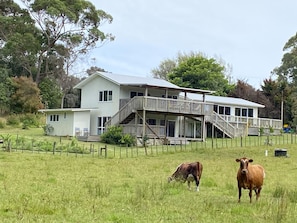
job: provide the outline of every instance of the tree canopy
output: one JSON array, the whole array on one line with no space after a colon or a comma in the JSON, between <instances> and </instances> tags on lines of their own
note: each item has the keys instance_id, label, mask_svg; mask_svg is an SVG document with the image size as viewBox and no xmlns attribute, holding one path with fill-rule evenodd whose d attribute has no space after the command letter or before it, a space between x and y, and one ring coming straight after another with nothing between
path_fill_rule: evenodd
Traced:
<instances>
[{"instance_id":1,"label":"tree canopy","mask_svg":"<svg viewBox=\"0 0 297 223\"><path fill-rule=\"evenodd\" d=\"M29 77L39 86L45 79L54 81L58 88L62 90L61 100L67 97L68 91L72 91L73 85L77 83L77 78L72 77L71 68L77 61L78 58L86 54L99 45L103 44L107 41L113 41L114 37L112 34L103 32L100 27L106 23L112 23L113 19L111 15L102 10L96 9L94 5L86 0L56 0L52 1L44 0L21 0L17 3L10 0L2 0L0 7L0 67L6 71L1 72L9 75L9 77ZM44 91L51 90L44 86L45 81L41 87L41 95L43 96L52 94ZM57 106L55 101L50 102L48 97L42 100L47 101L49 106Z\"/></svg>"},{"instance_id":2,"label":"tree canopy","mask_svg":"<svg viewBox=\"0 0 297 223\"><path fill-rule=\"evenodd\" d=\"M230 84L224 72L226 71L226 67L213 58L208 58L200 53L195 53L191 52L188 54L178 54L177 60L172 60L168 59L163 61L159 66L159 67L152 70L153 75L156 77L168 80L172 83L182 87L201 89L210 90L216 91L216 94L225 96L234 88L234 84Z\"/></svg>"}]
</instances>

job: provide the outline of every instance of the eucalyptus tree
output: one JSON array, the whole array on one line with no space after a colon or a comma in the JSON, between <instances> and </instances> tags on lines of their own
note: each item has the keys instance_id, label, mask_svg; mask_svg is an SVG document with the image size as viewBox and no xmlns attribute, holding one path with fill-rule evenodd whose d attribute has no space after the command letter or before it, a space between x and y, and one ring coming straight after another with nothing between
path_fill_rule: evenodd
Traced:
<instances>
[{"instance_id":1,"label":"eucalyptus tree","mask_svg":"<svg viewBox=\"0 0 297 223\"><path fill-rule=\"evenodd\" d=\"M42 74L46 76L49 70L48 65L48 57L53 54L57 57L62 57L64 61L64 69L67 75L69 74L69 69L79 56L88 53L90 50L95 48L98 42L103 43L106 41L112 41L115 37L111 34L103 32L98 28L106 22L111 23L113 19L111 15L102 10L97 10L93 4L88 1L82 0L57 0L53 1L43 0L21 0L25 6L31 17L35 22L35 24L42 33L42 43L38 55L37 71L35 79L37 83L41 80Z\"/></svg>"}]
</instances>

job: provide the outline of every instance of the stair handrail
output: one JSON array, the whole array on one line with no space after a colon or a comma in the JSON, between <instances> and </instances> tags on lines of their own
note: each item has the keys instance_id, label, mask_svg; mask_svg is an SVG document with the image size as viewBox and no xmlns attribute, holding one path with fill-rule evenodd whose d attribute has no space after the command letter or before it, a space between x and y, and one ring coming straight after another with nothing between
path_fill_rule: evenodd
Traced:
<instances>
[{"instance_id":1,"label":"stair handrail","mask_svg":"<svg viewBox=\"0 0 297 223\"><path fill-rule=\"evenodd\" d=\"M143 102L142 103L142 98L144 97L136 97L138 96L134 97L130 100L114 115L108 120L105 124L106 127L119 124L122 121L127 117L133 112L133 110L137 109L141 107Z\"/></svg>"},{"instance_id":2,"label":"stair handrail","mask_svg":"<svg viewBox=\"0 0 297 223\"><path fill-rule=\"evenodd\" d=\"M212 119L212 123L226 134L230 137L232 138L236 136L236 128L231 124L227 121L220 115L214 111L213 110Z\"/></svg>"}]
</instances>

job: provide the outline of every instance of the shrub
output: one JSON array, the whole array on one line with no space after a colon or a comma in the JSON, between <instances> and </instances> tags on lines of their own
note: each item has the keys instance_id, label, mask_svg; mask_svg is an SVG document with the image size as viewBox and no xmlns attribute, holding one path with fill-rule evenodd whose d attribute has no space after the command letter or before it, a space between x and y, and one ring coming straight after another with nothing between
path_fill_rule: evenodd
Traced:
<instances>
[{"instance_id":1,"label":"shrub","mask_svg":"<svg viewBox=\"0 0 297 223\"><path fill-rule=\"evenodd\" d=\"M5 121L1 121L0 119L0 127L1 129L5 128L6 124Z\"/></svg>"},{"instance_id":2,"label":"shrub","mask_svg":"<svg viewBox=\"0 0 297 223\"><path fill-rule=\"evenodd\" d=\"M48 124L44 126L43 127L43 128L45 135L48 135L54 131L54 127L49 124Z\"/></svg>"},{"instance_id":3,"label":"shrub","mask_svg":"<svg viewBox=\"0 0 297 223\"><path fill-rule=\"evenodd\" d=\"M101 142L109 144L120 144L123 135L122 131L122 127L116 126L112 126L108 128L106 132L104 132L101 136Z\"/></svg>"},{"instance_id":4,"label":"shrub","mask_svg":"<svg viewBox=\"0 0 297 223\"><path fill-rule=\"evenodd\" d=\"M25 115L20 117L20 120L23 124L23 128L26 129L30 127L39 127L40 125L39 116L34 114L27 114Z\"/></svg>"},{"instance_id":5,"label":"shrub","mask_svg":"<svg viewBox=\"0 0 297 223\"><path fill-rule=\"evenodd\" d=\"M128 134L124 134L120 140L120 143L126 145L130 146L134 146L136 143L135 137L131 136L133 135Z\"/></svg>"},{"instance_id":6,"label":"shrub","mask_svg":"<svg viewBox=\"0 0 297 223\"><path fill-rule=\"evenodd\" d=\"M14 115L12 115L8 117L7 120L7 124L13 126L18 126L20 124L20 120L18 116Z\"/></svg>"}]
</instances>

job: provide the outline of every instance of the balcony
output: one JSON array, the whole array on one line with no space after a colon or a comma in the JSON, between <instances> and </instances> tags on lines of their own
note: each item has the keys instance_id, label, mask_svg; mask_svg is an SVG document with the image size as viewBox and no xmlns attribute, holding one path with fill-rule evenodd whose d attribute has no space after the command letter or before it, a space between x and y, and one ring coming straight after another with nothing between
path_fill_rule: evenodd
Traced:
<instances>
[{"instance_id":1,"label":"balcony","mask_svg":"<svg viewBox=\"0 0 297 223\"><path fill-rule=\"evenodd\" d=\"M185 100L164 98L144 96L131 98L126 104L122 106L120 110L108 121L107 126L120 124L124 122L129 116L137 111L155 112L160 113L164 113L178 115L185 115L200 116L211 115L213 110L213 103L208 103L189 100Z\"/></svg>"}]
</instances>

